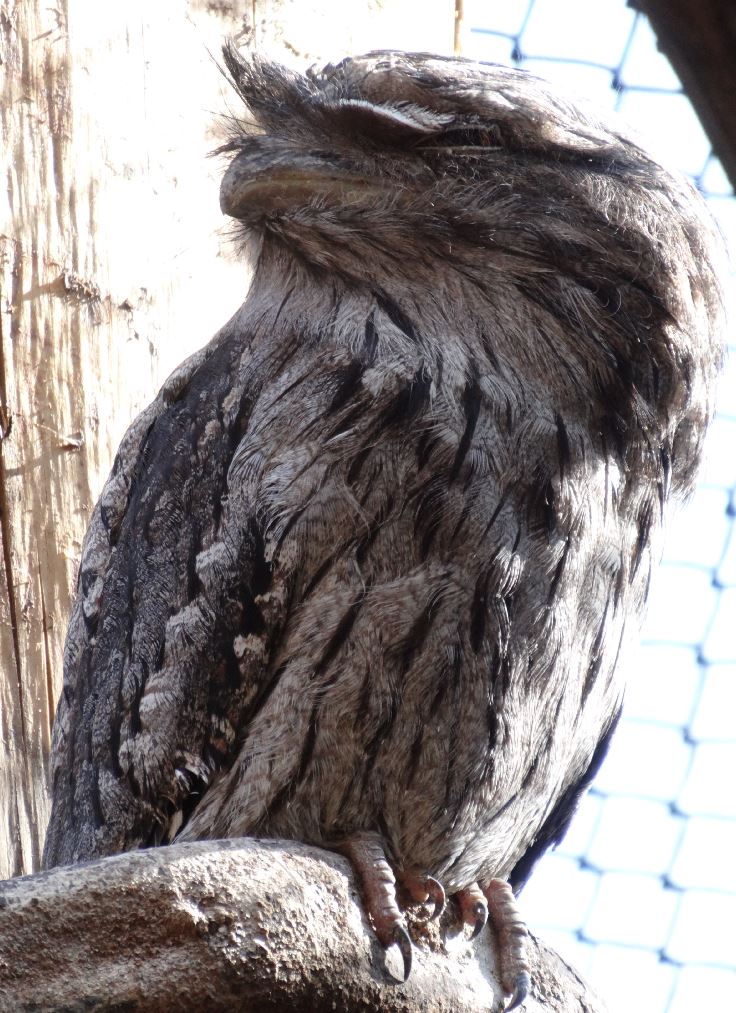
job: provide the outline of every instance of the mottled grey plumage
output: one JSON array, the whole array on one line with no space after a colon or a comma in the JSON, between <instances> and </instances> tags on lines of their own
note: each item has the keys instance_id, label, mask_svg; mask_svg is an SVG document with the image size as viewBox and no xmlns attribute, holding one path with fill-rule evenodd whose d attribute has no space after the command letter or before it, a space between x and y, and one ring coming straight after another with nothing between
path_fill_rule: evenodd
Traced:
<instances>
[{"instance_id":1,"label":"mottled grey plumage","mask_svg":"<svg viewBox=\"0 0 736 1013\"><path fill-rule=\"evenodd\" d=\"M691 490L721 351L720 244L691 185L667 173L615 125L573 107L537 79L515 70L423 55L373 53L303 77L267 62L242 63L228 51L228 64L256 125L236 129L222 192L223 210L241 221L259 254L248 301L207 347L180 367L125 437L85 540L53 744L54 801L45 854L46 867L165 841L235 835L280 836L331 846L361 831L377 831L397 872L427 871L452 892L498 876L519 885L540 853L561 835L615 725L623 692L615 667L623 639L638 626L668 498Z\"/></svg>"}]
</instances>

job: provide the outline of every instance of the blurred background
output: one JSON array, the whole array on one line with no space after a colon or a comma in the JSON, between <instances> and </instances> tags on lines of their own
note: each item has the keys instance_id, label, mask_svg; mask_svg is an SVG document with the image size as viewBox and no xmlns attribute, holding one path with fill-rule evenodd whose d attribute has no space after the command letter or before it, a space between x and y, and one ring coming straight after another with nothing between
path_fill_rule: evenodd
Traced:
<instances>
[{"instance_id":1,"label":"blurred background","mask_svg":"<svg viewBox=\"0 0 736 1013\"><path fill-rule=\"evenodd\" d=\"M670 523L663 564L654 583L641 647L629 656L629 686L623 719L609 755L562 845L542 861L523 895L522 908L531 928L568 958L607 1000L611 1013L682 1013L698 1008L736 1010L736 606L736 357L732 346L720 387L717 413L707 443L707 464L694 498ZM660 51L648 19L621 0L506 0L502 3L465 2L467 57L523 67L599 104L619 111L664 162L685 172L702 191L726 239L733 260L736 253L736 203L733 190L670 63Z\"/></svg>"}]
</instances>

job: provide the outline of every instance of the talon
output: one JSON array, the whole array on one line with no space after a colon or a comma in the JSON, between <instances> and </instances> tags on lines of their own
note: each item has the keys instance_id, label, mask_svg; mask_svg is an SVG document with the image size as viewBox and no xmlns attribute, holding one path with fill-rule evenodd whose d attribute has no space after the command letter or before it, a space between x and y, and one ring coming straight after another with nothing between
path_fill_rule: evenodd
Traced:
<instances>
[{"instance_id":1,"label":"talon","mask_svg":"<svg viewBox=\"0 0 736 1013\"><path fill-rule=\"evenodd\" d=\"M429 875L426 880L426 886L428 897L433 903L433 909L429 920L434 920L440 917L446 905L446 896L445 891L441 883Z\"/></svg>"},{"instance_id":2,"label":"talon","mask_svg":"<svg viewBox=\"0 0 736 1013\"><path fill-rule=\"evenodd\" d=\"M455 895L459 905L462 921L472 927L471 940L477 937L484 927L488 919L488 907L483 893L477 884L473 883L459 892Z\"/></svg>"},{"instance_id":3,"label":"talon","mask_svg":"<svg viewBox=\"0 0 736 1013\"><path fill-rule=\"evenodd\" d=\"M506 1011L517 1008L524 1000L528 994L531 982L526 950L528 931L518 910L512 890L508 883L497 878L482 884L482 889L488 903L489 913L496 939L499 975L504 991L512 997Z\"/></svg>"},{"instance_id":4,"label":"talon","mask_svg":"<svg viewBox=\"0 0 736 1013\"><path fill-rule=\"evenodd\" d=\"M402 922L402 916L396 900L396 883L394 875L385 855L383 841L377 834L366 832L353 835L340 843L338 849L349 858L361 885L365 910L371 920L376 936L385 948L396 943L403 957L404 976L401 980L406 981L411 971L412 963L412 942ZM429 889L424 889L423 899L429 897Z\"/></svg>"},{"instance_id":5,"label":"talon","mask_svg":"<svg viewBox=\"0 0 736 1013\"><path fill-rule=\"evenodd\" d=\"M488 909L486 904L482 902L478 902L472 907L471 911L475 918L475 922L471 933L470 940L475 939L486 925L488 918Z\"/></svg>"},{"instance_id":6,"label":"talon","mask_svg":"<svg viewBox=\"0 0 736 1013\"><path fill-rule=\"evenodd\" d=\"M404 872L400 877L402 884L409 893L412 899L418 903L423 904L431 902L433 906L433 910L428 919L433 920L439 917L444 909L446 901L446 897L444 889L440 882L433 877L426 873Z\"/></svg>"},{"instance_id":7,"label":"talon","mask_svg":"<svg viewBox=\"0 0 736 1013\"><path fill-rule=\"evenodd\" d=\"M403 981L406 982L411 972L412 967L413 949L411 940L405 927L400 924L396 924L393 930L393 941L398 947L402 956L404 968L404 974Z\"/></svg>"},{"instance_id":8,"label":"talon","mask_svg":"<svg viewBox=\"0 0 736 1013\"><path fill-rule=\"evenodd\" d=\"M517 976L513 994L508 1004L504 1009L504 1013L509 1013L521 1005L525 1000L529 993L531 985L531 978L529 972L521 971Z\"/></svg>"}]
</instances>

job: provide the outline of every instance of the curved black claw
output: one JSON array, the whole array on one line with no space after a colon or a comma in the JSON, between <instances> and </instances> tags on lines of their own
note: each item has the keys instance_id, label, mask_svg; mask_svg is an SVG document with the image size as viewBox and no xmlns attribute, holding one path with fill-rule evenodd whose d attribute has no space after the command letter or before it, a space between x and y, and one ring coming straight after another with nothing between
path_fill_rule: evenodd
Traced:
<instances>
[{"instance_id":1,"label":"curved black claw","mask_svg":"<svg viewBox=\"0 0 736 1013\"><path fill-rule=\"evenodd\" d=\"M446 896L445 891L441 883L432 877L428 875L425 885L429 898L433 903L434 907L429 920L436 920L442 913L446 904Z\"/></svg>"},{"instance_id":2,"label":"curved black claw","mask_svg":"<svg viewBox=\"0 0 736 1013\"><path fill-rule=\"evenodd\" d=\"M393 930L393 941L398 947L402 956L404 968L404 982L408 979L412 968L413 948L411 940L405 927L400 924L396 924Z\"/></svg>"},{"instance_id":3,"label":"curved black claw","mask_svg":"<svg viewBox=\"0 0 736 1013\"><path fill-rule=\"evenodd\" d=\"M476 938L485 926L488 920L488 907L483 901L478 901L471 909L475 920L473 929L470 938L471 940Z\"/></svg>"},{"instance_id":4,"label":"curved black claw","mask_svg":"<svg viewBox=\"0 0 736 1013\"><path fill-rule=\"evenodd\" d=\"M531 985L531 978L529 972L523 971L516 976L514 991L508 1005L505 1006L504 1013L508 1013L521 1005L528 996Z\"/></svg>"}]
</instances>

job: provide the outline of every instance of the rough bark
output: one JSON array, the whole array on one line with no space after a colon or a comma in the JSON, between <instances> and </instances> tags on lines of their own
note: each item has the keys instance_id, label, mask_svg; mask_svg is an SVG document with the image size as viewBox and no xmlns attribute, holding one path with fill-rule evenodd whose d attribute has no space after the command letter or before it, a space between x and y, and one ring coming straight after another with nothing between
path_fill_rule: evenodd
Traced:
<instances>
[{"instance_id":1,"label":"rough bark","mask_svg":"<svg viewBox=\"0 0 736 1013\"><path fill-rule=\"evenodd\" d=\"M494 976L491 940L487 930L471 944L458 935L449 913L439 928L415 920L412 925L416 948L413 972L405 985L394 979L402 964L397 953L384 952L364 919L347 861L339 856L291 842L240 839L139 851L0 884L0 1009L45 1011L126 1010L150 1013L249 1011L255 1013L336 1009L398 1013L499 1011L503 1001ZM525 1013L604 1013L604 1008L562 960L535 939L532 943L533 996L524 1004Z\"/></svg>"},{"instance_id":2,"label":"rough bark","mask_svg":"<svg viewBox=\"0 0 736 1013\"><path fill-rule=\"evenodd\" d=\"M225 36L295 64L340 57L350 50L392 45L451 51L453 26L453 0L435 0L429 9L418 0L373 0L369 4L319 0L170 0L166 4L101 4L93 0L0 0L0 234L0 792L0 878L37 869L48 812L47 766L51 724L60 682L63 639L84 529L123 431L177 362L206 341L244 299L247 273L229 245L218 202L220 165L206 156L217 144L217 116L239 106L216 64Z\"/></svg>"}]
</instances>

